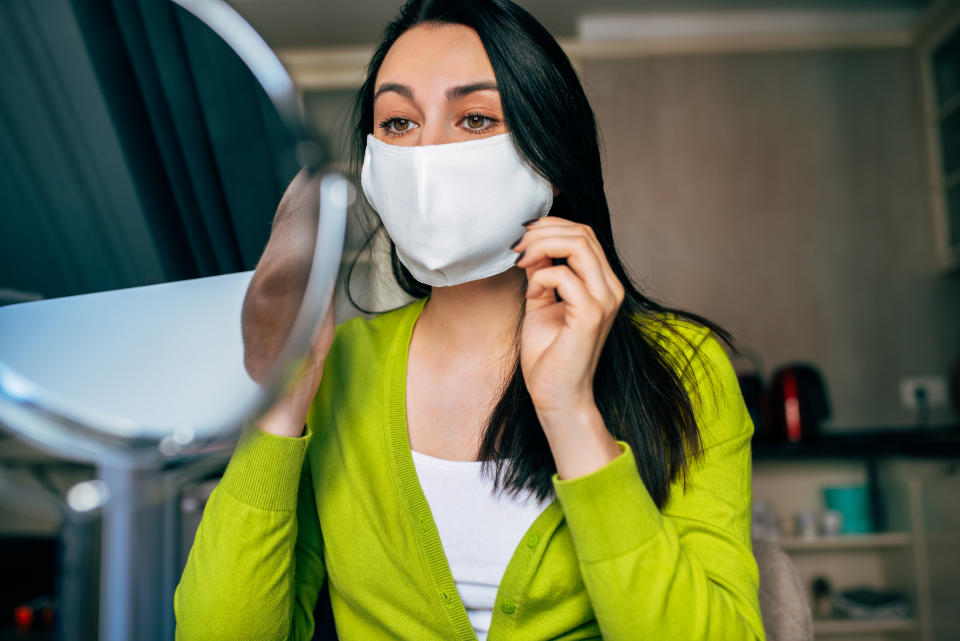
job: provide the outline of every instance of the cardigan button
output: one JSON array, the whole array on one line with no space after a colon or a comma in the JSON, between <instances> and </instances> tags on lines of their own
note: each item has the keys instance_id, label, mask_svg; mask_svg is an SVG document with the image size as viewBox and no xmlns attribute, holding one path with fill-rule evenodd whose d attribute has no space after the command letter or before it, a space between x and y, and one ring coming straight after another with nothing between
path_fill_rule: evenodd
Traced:
<instances>
[{"instance_id":1,"label":"cardigan button","mask_svg":"<svg viewBox=\"0 0 960 641\"><path fill-rule=\"evenodd\" d=\"M539 541L539 536L536 534L531 534L527 537L526 542L527 546L531 548L535 548Z\"/></svg>"},{"instance_id":2,"label":"cardigan button","mask_svg":"<svg viewBox=\"0 0 960 641\"><path fill-rule=\"evenodd\" d=\"M509 602L505 602L501 604L501 609L504 613L509 615L514 613L516 609L515 604Z\"/></svg>"}]
</instances>

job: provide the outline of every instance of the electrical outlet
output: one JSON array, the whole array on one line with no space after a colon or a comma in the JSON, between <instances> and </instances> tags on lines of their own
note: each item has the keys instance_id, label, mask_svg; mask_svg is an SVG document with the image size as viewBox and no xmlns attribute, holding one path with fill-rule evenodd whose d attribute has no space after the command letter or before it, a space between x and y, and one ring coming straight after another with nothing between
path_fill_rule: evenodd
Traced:
<instances>
[{"instance_id":1,"label":"electrical outlet","mask_svg":"<svg viewBox=\"0 0 960 641\"><path fill-rule=\"evenodd\" d=\"M900 382L900 396L902 406L908 410L917 410L918 398L925 397L927 409L933 409L944 407L947 402L947 391L945 379L941 376L919 376L902 378Z\"/></svg>"}]
</instances>

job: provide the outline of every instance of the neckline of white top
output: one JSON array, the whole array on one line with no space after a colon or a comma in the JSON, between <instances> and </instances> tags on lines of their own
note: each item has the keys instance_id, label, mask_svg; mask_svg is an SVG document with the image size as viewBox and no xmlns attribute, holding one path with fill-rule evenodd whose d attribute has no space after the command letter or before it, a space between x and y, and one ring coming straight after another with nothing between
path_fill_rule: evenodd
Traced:
<instances>
[{"instance_id":1,"label":"neckline of white top","mask_svg":"<svg viewBox=\"0 0 960 641\"><path fill-rule=\"evenodd\" d=\"M475 472L479 471L484 463L484 461L464 461L445 459L432 456L411 449L411 454L415 463L442 470L460 472ZM512 460L510 459L503 459L506 461Z\"/></svg>"}]
</instances>

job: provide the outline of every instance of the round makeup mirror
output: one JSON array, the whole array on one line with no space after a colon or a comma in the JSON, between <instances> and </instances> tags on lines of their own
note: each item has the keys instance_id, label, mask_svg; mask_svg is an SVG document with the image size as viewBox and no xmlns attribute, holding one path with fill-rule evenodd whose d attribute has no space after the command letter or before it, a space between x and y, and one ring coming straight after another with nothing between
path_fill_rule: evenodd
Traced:
<instances>
[{"instance_id":1,"label":"round makeup mirror","mask_svg":"<svg viewBox=\"0 0 960 641\"><path fill-rule=\"evenodd\" d=\"M224 0L132 0L35 3L30 0L14 0L0 9L0 55L6 62L0 85L0 402L0 425L11 436L61 459L89 463L95 477L68 487L46 486L62 515L59 534L62 550L58 638L116 641L174 638L173 593L182 565L180 484L224 464L241 428L263 414L293 381L328 310L334 290L354 188L342 175L324 171L329 162L303 113L296 88L271 48ZM18 487L5 464L0 444L0 490L25 503L39 503L37 489ZM261 270L265 246L283 237L283 263Z\"/></svg>"},{"instance_id":2,"label":"round makeup mirror","mask_svg":"<svg viewBox=\"0 0 960 641\"><path fill-rule=\"evenodd\" d=\"M112 288L111 278L73 279L83 293L0 306L0 424L55 455L105 464L151 465L205 451L233 437L245 421L256 418L279 395L308 350L313 331L328 309L341 257L346 216L353 189L340 174L321 174L322 150L302 117L297 89L271 49L235 11L220 0L175 0L173 8L154 2L149 12L166 17L186 42L184 60L165 59L163 47L154 46L157 91L167 91L166 100L187 99L187 90L175 87L178 80L191 79L197 84L210 69L204 53L227 59L257 103L262 145L243 145L248 120L218 121L223 105L203 97L211 88L198 86L193 99L209 130L235 126L235 130L209 131L186 120L189 110L171 108L162 115L156 105L146 105L153 136L175 131L179 144L154 143L168 174L187 173L185 180L167 179L185 231L171 240L173 225L159 226L148 201L132 212L112 212L115 220L146 227L134 252L144 248L170 262L179 256L199 266L191 275L214 273L202 277L176 278L189 270L160 267L145 286ZM254 171L274 173L267 186L282 186L299 167L297 212L286 211L283 233L295 239L281 282L265 282L248 269L232 271L231 267L253 267L241 249L266 244L279 197L260 196L260 211L234 210L231 201L251 193L242 189L232 196L229 172L241 177L252 169L238 167L247 155ZM84 237L79 236L70 247L82 262ZM143 192L147 183L131 172L130 184ZM106 234L95 227L105 221L88 221L96 241ZM94 70L101 85L114 69ZM91 271L79 261L65 270ZM123 106L109 105L115 123ZM47 249L24 233L23 243ZM202 168L203 152L214 157ZM286 173L269 165L287 163ZM186 72L181 79L171 77L178 69ZM167 158L180 151L183 162ZM149 75L134 63L134 72Z\"/></svg>"}]
</instances>

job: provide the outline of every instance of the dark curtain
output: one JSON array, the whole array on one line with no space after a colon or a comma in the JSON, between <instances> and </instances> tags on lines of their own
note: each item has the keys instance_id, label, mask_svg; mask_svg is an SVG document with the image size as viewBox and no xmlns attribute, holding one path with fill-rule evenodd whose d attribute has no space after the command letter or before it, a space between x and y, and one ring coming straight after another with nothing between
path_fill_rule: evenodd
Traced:
<instances>
[{"instance_id":1,"label":"dark curtain","mask_svg":"<svg viewBox=\"0 0 960 641\"><path fill-rule=\"evenodd\" d=\"M0 78L0 190L0 289L37 292L49 297L249 270L253 268L268 238L273 215L285 187L296 172L292 142L257 81L225 43L191 15L166 0L12 0L0 4L0 55L12 61L13 72Z\"/></svg>"}]
</instances>

